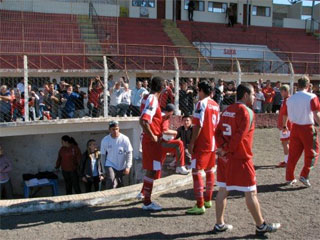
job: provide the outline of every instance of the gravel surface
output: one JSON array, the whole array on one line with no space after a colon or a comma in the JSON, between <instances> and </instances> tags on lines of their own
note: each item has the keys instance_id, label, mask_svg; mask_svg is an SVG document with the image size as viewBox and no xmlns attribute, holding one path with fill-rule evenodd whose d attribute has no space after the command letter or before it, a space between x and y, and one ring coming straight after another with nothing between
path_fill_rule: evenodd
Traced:
<instances>
[{"instance_id":1,"label":"gravel surface","mask_svg":"<svg viewBox=\"0 0 320 240\"><path fill-rule=\"evenodd\" d=\"M215 235L211 233L215 222L215 209L208 209L203 216L185 216L185 210L194 205L192 186L188 185L163 194L154 196L154 200L162 205L163 211L155 213L141 211L142 204L137 201L131 201L67 211L3 217L0 220L1 228L0 239L117 239L220 239L256 239L253 220L246 208L244 199L242 194L237 192L230 192L225 220L235 226L232 232ZM280 133L275 129L257 129L256 133L254 147L259 197L265 219L269 222L281 222L282 227L278 232L267 236L271 239L320 239L320 213L319 209L320 203L320 191L319 168L317 165L311 174L312 188L306 188L300 183L293 187L284 186L284 177L285 169L279 169L274 167L282 158L282 151L278 137ZM299 174L303 160L301 158L296 173Z\"/></svg>"}]
</instances>

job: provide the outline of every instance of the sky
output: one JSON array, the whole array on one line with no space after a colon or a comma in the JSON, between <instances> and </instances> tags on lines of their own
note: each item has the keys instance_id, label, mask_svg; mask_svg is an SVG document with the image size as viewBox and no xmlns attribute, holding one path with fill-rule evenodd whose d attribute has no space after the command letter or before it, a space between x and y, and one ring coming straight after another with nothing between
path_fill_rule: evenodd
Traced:
<instances>
[{"instance_id":1,"label":"sky","mask_svg":"<svg viewBox=\"0 0 320 240\"><path fill-rule=\"evenodd\" d=\"M273 3L278 4L290 4L288 0L273 0ZM312 0L303 0L303 5L306 6L312 6ZM320 3L320 1L315 1L315 4Z\"/></svg>"}]
</instances>

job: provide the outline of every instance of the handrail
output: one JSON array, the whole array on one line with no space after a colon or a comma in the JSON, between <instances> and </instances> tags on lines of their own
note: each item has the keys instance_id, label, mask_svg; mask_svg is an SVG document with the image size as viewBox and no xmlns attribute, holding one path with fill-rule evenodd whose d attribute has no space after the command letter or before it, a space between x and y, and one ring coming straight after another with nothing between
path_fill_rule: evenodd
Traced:
<instances>
[{"instance_id":1,"label":"handrail","mask_svg":"<svg viewBox=\"0 0 320 240\"><path fill-rule=\"evenodd\" d=\"M45 44L52 44L52 47L56 49L60 44L66 48L70 45L72 48L72 45L80 46L85 47L85 45L95 45L94 43L76 42L68 42L46 41L33 41L25 40L27 41L11 40L0 40L0 53L2 54L6 53L7 54L11 52L2 50L5 49L4 42L11 45L15 43L20 45L27 44L32 44L36 48L41 46ZM136 47L138 51L140 47L145 51L148 50L154 50L157 48L161 49L163 48L172 49L176 49L177 51L182 48L194 48L194 46L172 45L167 45L145 44L137 44L115 43L101 43L100 45L106 49L111 46L115 47L115 46L120 48L123 47L129 48L130 47ZM280 51L274 50L276 51L268 50L253 49L249 51L259 52L285 54L294 54L314 56L320 56L320 53L300 52L284 51ZM212 49L222 50L226 48L218 47L212 47ZM59 55L65 55L67 54L59 53ZM19 52L21 54L28 52ZM78 47L79 50L82 47Z\"/></svg>"}]
</instances>

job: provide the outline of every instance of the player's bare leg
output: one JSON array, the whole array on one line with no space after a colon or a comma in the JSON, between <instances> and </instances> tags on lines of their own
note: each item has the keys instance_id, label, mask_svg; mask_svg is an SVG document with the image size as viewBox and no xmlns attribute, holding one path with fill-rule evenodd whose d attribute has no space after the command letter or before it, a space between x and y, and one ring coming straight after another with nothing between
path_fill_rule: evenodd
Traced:
<instances>
[{"instance_id":1,"label":"player's bare leg","mask_svg":"<svg viewBox=\"0 0 320 240\"><path fill-rule=\"evenodd\" d=\"M281 141L282 143L283 151L285 156L284 157L284 161L280 162L278 165L278 167L286 167L288 159L289 149L289 141L287 140L285 141Z\"/></svg>"},{"instance_id":2,"label":"player's bare leg","mask_svg":"<svg viewBox=\"0 0 320 240\"><path fill-rule=\"evenodd\" d=\"M259 235L263 235L268 232L275 232L281 227L280 223L276 223L266 224L262 216L262 215L259 202L257 196L257 191L253 191L251 192L245 192L245 197L247 206L256 224L256 234Z\"/></svg>"},{"instance_id":3,"label":"player's bare leg","mask_svg":"<svg viewBox=\"0 0 320 240\"><path fill-rule=\"evenodd\" d=\"M218 193L216 197L216 224L215 224L213 232L215 233L219 233L224 232L228 230L232 230L233 228L233 226L228 224L225 224L224 220L224 216L225 210L227 204L227 200L228 192L225 187L220 187Z\"/></svg>"}]
</instances>

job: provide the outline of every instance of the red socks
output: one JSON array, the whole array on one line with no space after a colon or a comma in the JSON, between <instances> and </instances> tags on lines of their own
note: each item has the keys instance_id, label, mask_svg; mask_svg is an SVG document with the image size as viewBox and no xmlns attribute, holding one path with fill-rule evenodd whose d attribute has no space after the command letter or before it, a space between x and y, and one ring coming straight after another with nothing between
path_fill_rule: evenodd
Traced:
<instances>
[{"instance_id":1,"label":"red socks","mask_svg":"<svg viewBox=\"0 0 320 240\"><path fill-rule=\"evenodd\" d=\"M214 187L214 171L211 169L207 170L205 170L206 176L206 190L204 198L205 198L205 201L209 201L213 199L212 198Z\"/></svg>"},{"instance_id":2,"label":"red socks","mask_svg":"<svg viewBox=\"0 0 320 240\"><path fill-rule=\"evenodd\" d=\"M204 190L204 186L201 174L201 172L197 170L193 170L192 174L193 178L194 189L194 193L197 203L197 205L199 208L204 206L204 199L203 194Z\"/></svg>"},{"instance_id":3,"label":"red socks","mask_svg":"<svg viewBox=\"0 0 320 240\"><path fill-rule=\"evenodd\" d=\"M151 202L151 195L153 187L153 182L154 180L145 176L144 179L143 189L144 199L144 205L149 205Z\"/></svg>"}]
</instances>

